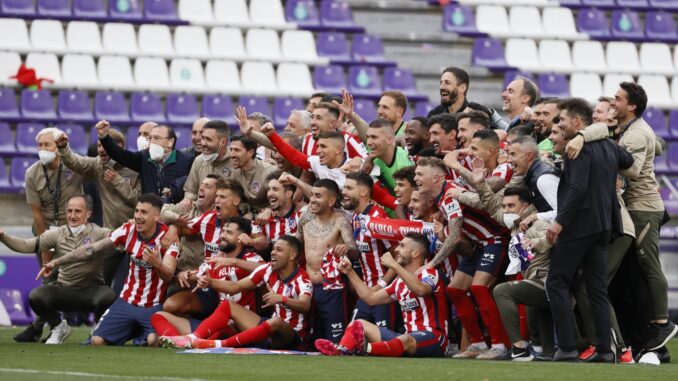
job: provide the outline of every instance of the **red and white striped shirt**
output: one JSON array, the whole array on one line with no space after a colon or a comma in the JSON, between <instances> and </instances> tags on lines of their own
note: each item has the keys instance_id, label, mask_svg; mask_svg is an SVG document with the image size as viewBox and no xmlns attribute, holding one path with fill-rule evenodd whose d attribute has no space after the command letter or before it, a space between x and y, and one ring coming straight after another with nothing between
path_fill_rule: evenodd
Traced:
<instances>
[{"instance_id":1,"label":"red and white striped shirt","mask_svg":"<svg viewBox=\"0 0 678 381\"><path fill-rule=\"evenodd\" d=\"M143 259L143 252L146 247L153 249L159 246L161 259L168 255L176 258L179 254L179 244L173 244L167 248L161 246L161 240L167 231L169 226L162 224L158 224L154 236L148 241L143 240L134 223L126 223L111 233L109 237L117 247L123 247L130 257L128 276L119 297L132 305L139 307L151 307L164 303L167 283L160 278L157 269Z\"/></svg>"},{"instance_id":2,"label":"red and white striped shirt","mask_svg":"<svg viewBox=\"0 0 678 381\"><path fill-rule=\"evenodd\" d=\"M431 287L432 293L425 296L420 297L411 292L404 281L399 277L394 280L385 290L390 297L395 301L399 302L405 327L406 332L427 331L445 335L448 316L448 311L444 284L436 269L426 269L417 275L418 279Z\"/></svg>"},{"instance_id":3,"label":"red and white striped shirt","mask_svg":"<svg viewBox=\"0 0 678 381\"><path fill-rule=\"evenodd\" d=\"M216 210L215 210L205 212L201 215L194 218L188 223L188 228L190 228L193 234L200 234L204 243L204 258L206 259L219 254L219 243L221 231L221 223L218 214Z\"/></svg>"},{"instance_id":4,"label":"red and white striped shirt","mask_svg":"<svg viewBox=\"0 0 678 381\"><path fill-rule=\"evenodd\" d=\"M215 270L215 264L210 264L209 274L212 279L222 279L236 283L240 280L245 278L250 275L250 272L241 268L234 266L225 266ZM231 295L219 291L219 297L221 301L227 300L238 304L250 310L256 310L256 290L250 290ZM259 255L253 252L246 252L242 251L236 258L238 259L261 264L266 263Z\"/></svg>"},{"instance_id":5,"label":"red and white striped shirt","mask_svg":"<svg viewBox=\"0 0 678 381\"><path fill-rule=\"evenodd\" d=\"M354 213L352 218L354 223L354 237L360 254L359 258L363 276L363 280L368 287L373 287L377 285L380 280L382 280L386 271L381 264L381 258L384 254L391 246L390 242L385 240L380 240L372 238L368 230L360 229L358 214ZM375 205L369 205L366 210L361 213L373 217L384 218L388 218L388 216L382 207Z\"/></svg>"},{"instance_id":6,"label":"red and white striped shirt","mask_svg":"<svg viewBox=\"0 0 678 381\"><path fill-rule=\"evenodd\" d=\"M261 266L254 270L249 276L250 280L258 287L266 284L271 291L283 296L290 298L297 299L304 295L308 295L312 298L313 286L306 272L301 268L297 268L293 274L286 279L280 279L278 273L274 271L269 263ZM276 304L275 309L275 316L279 317L287 323L304 339L308 328L308 317L301 313L294 311L282 304Z\"/></svg>"},{"instance_id":7,"label":"red and white striped shirt","mask_svg":"<svg viewBox=\"0 0 678 381\"><path fill-rule=\"evenodd\" d=\"M323 290L340 290L345 288L346 284L343 274L339 271L339 267L342 257L336 255L333 247L327 251L323 257L320 269L321 275L323 278Z\"/></svg>"},{"instance_id":8,"label":"red and white striped shirt","mask_svg":"<svg viewBox=\"0 0 678 381\"><path fill-rule=\"evenodd\" d=\"M340 132L344 135L345 145L345 151L349 158L359 157L363 158L367 157L367 150L359 137L346 132ZM314 139L311 133L307 133L304 138L302 144L302 153L309 157L317 154L318 145L316 139Z\"/></svg>"},{"instance_id":9,"label":"red and white striped shirt","mask_svg":"<svg viewBox=\"0 0 678 381\"><path fill-rule=\"evenodd\" d=\"M282 235L294 235L297 231L299 219L301 215L301 211L295 211L293 207L286 216L272 216L269 220L263 227L257 224L252 224L252 235L264 233L271 244L275 243Z\"/></svg>"}]
</instances>

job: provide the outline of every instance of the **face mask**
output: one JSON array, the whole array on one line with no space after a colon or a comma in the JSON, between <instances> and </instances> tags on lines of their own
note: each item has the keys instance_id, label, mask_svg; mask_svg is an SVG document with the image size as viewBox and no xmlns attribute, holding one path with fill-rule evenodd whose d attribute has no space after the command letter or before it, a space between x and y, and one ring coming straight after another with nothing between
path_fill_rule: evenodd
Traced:
<instances>
[{"instance_id":1,"label":"face mask","mask_svg":"<svg viewBox=\"0 0 678 381\"><path fill-rule=\"evenodd\" d=\"M40 161L45 165L48 165L54 161L56 157L56 152L49 151L45 150L39 150L38 153Z\"/></svg>"},{"instance_id":2,"label":"face mask","mask_svg":"<svg viewBox=\"0 0 678 381\"><path fill-rule=\"evenodd\" d=\"M515 213L505 213L503 216L503 221L506 227L510 228L509 229L513 228L515 221L519 219L519 215Z\"/></svg>"},{"instance_id":3,"label":"face mask","mask_svg":"<svg viewBox=\"0 0 678 381\"><path fill-rule=\"evenodd\" d=\"M76 227L73 227L69 225L69 228L72 234L76 236L80 234L84 229L86 225L84 224L82 224Z\"/></svg>"},{"instance_id":4,"label":"face mask","mask_svg":"<svg viewBox=\"0 0 678 381\"><path fill-rule=\"evenodd\" d=\"M209 154L202 154L204 162L210 163L214 162L217 158L221 147L221 143L217 146L216 152Z\"/></svg>"},{"instance_id":5,"label":"face mask","mask_svg":"<svg viewBox=\"0 0 678 381\"><path fill-rule=\"evenodd\" d=\"M147 138L143 136L139 136L137 140L137 147L138 151L141 151L146 149L149 148L149 142Z\"/></svg>"},{"instance_id":6,"label":"face mask","mask_svg":"<svg viewBox=\"0 0 678 381\"><path fill-rule=\"evenodd\" d=\"M149 147L149 153L152 160L157 161L161 160L165 154L164 149L163 147L155 143L151 143Z\"/></svg>"}]
</instances>

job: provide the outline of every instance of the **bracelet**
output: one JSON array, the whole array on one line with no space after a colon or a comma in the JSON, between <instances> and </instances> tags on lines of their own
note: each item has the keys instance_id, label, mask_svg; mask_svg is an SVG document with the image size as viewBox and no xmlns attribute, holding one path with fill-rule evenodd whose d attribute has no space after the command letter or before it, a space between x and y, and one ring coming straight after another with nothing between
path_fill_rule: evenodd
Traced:
<instances>
[{"instance_id":1,"label":"bracelet","mask_svg":"<svg viewBox=\"0 0 678 381\"><path fill-rule=\"evenodd\" d=\"M383 288L385 288L389 285L382 279L381 279L376 283Z\"/></svg>"},{"instance_id":2,"label":"bracelet","mask_svg":"<svg viewBox=\"0 0 678 381\"><path fill-rule=\"evenodd\" d=\"M281 303L283 304L287 304L288 300L288 297L283 295L281 298L282 298Z\"/></svg>"}]
</instances>

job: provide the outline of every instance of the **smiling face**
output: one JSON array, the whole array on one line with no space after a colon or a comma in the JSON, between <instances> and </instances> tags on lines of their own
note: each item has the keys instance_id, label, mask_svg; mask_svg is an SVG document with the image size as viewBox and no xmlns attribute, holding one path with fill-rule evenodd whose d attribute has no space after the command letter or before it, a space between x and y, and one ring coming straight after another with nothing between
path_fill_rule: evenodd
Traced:
<instances>
[{"instance_id":1,"label":"smiling face","mask_svg":"<svg viewBox=\"0 0 678 381\"><path fill-rule=\"evenodd\" d=\"M225 147L227 143L225 138L219 139L216 129L212 128L207 128L202 130L201 135L201 148L203 154L208 155L215 153L220 153L224 146Z\"/></svg>"},{"instance_id":2,"label":"smiling face","mask_svg":"<svg viewBox=\"0 0 678 381\"><path fill-rule=\"evenodd\" d=\"M565 132L561 129L560 124L553 126L551 133L549 137L554 146L554 152L562 155L564 153L566 145L569 140L565 138Z\"/></svg>"},{"instance_id":3,"label":"smiling face","mask_svg":"<svg viewBox=\"0 0 678 381\"><path fill-rule=\"evenodd\" d=\"M361 193L363 193L363 188L353 179L346 179L344 186L342 190L342 205L345 210L355 211L359 204L362 196Z\"/></svg>"},{"instance_id":4,"label":"smiling face","mask_svg":"<svg viewBox=\"0 0 678 381\"><path fill-rule=\"evenodd\" d=\"M160 214L159 210L148 203L138 202L135 209L134 218L137 230L137 231L146 236L153 232L159 219Z\"/></svg>"},{"instance_id":5,"label":"smiling face","mask_svg":"<svg viewBox=\"0 0 678 381\"><path fill-rule=\"evenodd\" d=\"M525 150L522 145L518 144L512 144L509 149L509 156L508 161L511 165L513 169L513 173L516 175L522 175L526 174L534 159L533 155Z\"/></svg>"},{"instance_id":6,"label":"smiling face","mask_svg":"<svg viewBox=\"0 0 678 381\"><path fill-rule=\"evenodd\" d=\"M241 233L238 228L238 224L234 223L227 223L222 227L221 232L219 238L219 251L226 253L231 253L238 249L239 243L238 237Z\"/></svg>"},{"instance_id":7,"label":"smiling face","mask_svg":"<svg viewBox=\"0 0 678 381\"><path fill-rule=\"evenodd\" d=\"M556 103L546 103L541 107L541 111L536 124L538 128L539 133L543 136L547 136L549 135L553 125L553 121L554 117L558 115L559 111Z\"/></svg>"},{"instance_id":8,"label":"smiling face","mask_svg":"<svg viewBox=\"0 0 678 381\"><path fill-rule=\"evenodd\" d=\"M69 226L73 227L77 227L86 223L91 215L91 211L87 210L87 206L86 201L83 197L73 197L68 201L67 206L66 212L67 216L67 222Z\"/></svg>"},{"instance_id":9,"label":"smiling face","mask_svg":"<svg viewBox=\"0 0 678 381\"><path fill-rule=\"evenodd\" d=\"M320 164L327 166L330 163L334 163L341 160L343 158L344 152L341 142L337 139L326 139L318 139L318 147L317 154L319 158Z\"/></svg>"},{"instance_id":10,"label":"smiling face","mask_svg":"<svg viewBox=\"0 0 678 381\"><path fill-rule=\"evenodd\" d=\"M232 141L229 150L234 168L248 168L251 163L253 159L254 151L252 150L247 150L241 141Z\"/></svg>"},{"instance_id":11,"label":"smiling face","mask_svg":"<svg viewBox=\"0 0 678 381\"><path fill-rule=\"evenodd\" d=\"M472 123L470 118L463 118L458 121L458 132L459 140L463 148L469 148L474 134L479 131L485 128L481 125L476 123Z\"/></svg>"},{"instance_id":12,"label":"smiling face","mask_svg":"<svg viewBox=\"0 0 678 381\"><path fill-rule=\"evenodd\" d=\"M289 132L299 137L304 136L307 132L302 123L302 119L300 114L296 113L291 113L288 118L286 126L284 129L285 132Z\"/></svg>"},{"instance_id":13,"label":"smiling face","mask_svg":"<svg viewBox=\"0 0 678 381\"><path fill-rule=\"evenodd\" d=\"M369 127L367 133L367 145L370 149L372 154L377 157L381 157L389 151L392 151L395 147L395 137L392 132L392 130L388 132L389 127L383 127L379 128Z\"/></svg>"},{"instance_id":14,"label":"smiling face","mask_svg":"<svg viewBox=\"0 0 678 381\"><path fill-rule=\"evenodd\" d=\"M451 130L447 134L439 123L435 123L429 128L430 136L429 140L437 155L441 155L444 151L450 151L456 149L457 143L457 130Z\"/></svg>"},{"instance_id":15,"label":"smiling face","mask_svg":"<svg viewBox=\"0 0 678 381\"><path fill-rule=\"evenodd\" d=\"M614 109L612 116L618 121L626 120L624 118L633 118L635 112L636 106L634 105L630 105L628 101L628 94L623 88L619 88L615 94L614 98L610 105L610 108Z\"/></svg>"},{"instance_id":16,"label":"smiling face","mask_svg":"<svg viewBox=\"0 0 678 381\"><path fill-rule=\"evenodd\" d=\"M405 141L408 152L410 155L414 155L420 151L429 141L430 135L428 130L423 127L420 121L416 120L411 120L406 124L405 133Z\"/></svg>"},{"instance_id":17,"label":"smiling face","mask_svg":"<svg viewBox=\"0 0 678 381\"><path fill-rule=\"evenodd\" d=\"M602 122L607 123L608 116L608 112L610 109L611 104L606 101L602 101L597 104L593 110L593 121L597 123Z\"/></svg>"},{"instance_id":18,"label":"smiling face","mask_svg":"<svg viewBox=\"0 0 678 381\"><path fill-rule=\"evenodd\" d=\"M412 184L408 180L404 179L396 179L395 182L394 192L398 201L399 205L408 205L411 201L411 196L413 189Z\"/></svg>"},{"instance_id":19,"label":"smiling face","mask_svg":"<svg viewBox=\"0 0 678 381\"><path fill-rule=\"evenodd\" d=\"M431 166L425 166L417 165L415 169L415 182L420 191L424 192L430 195L435 194L433 193L440 190L436 188L444 179L444 175L442 175L438 169Z\"/></svg>"},{"instance_id":20,"label":"smiling face","mask_svg":"<svg viewBox=\"0 0 678 381\"><path fill-rule=\"evenodd\" d=\"M327 109L323 108L317 108L312 112L311 131L312 137L317 140L320 132L326 131L328 132L332 131L336 131L338 126L338 121L336 117Z\"/></svg>"},{"instance_id":21,"label":"smiling face","mask_svg":"<svg viewBox=\"0 0 678 381\"><path fill-rule=\"evenodd\" d=\"M378 103L378 118L385 119L395 124L397 122L401 121L404 113L404 110L400 107L396 105L395 99L389 96L382 96Z\"/></svg>"},{"instance_id":22,"label":"smiling face","mask_svg":"<svg viewBox=\"0 0 678 381\"><path fill-rule=\"evenodd\" d=\"M309 209L312 213L321 215L325 213L329 210L334 206L336 202L336 198L328 189L321 187L313 187L309 205Z\"/></svg>"},{"instance_id":23,"label":"smiling face","mask_svg":"<svg viewBox=\"0 0 678 381\"><path fill-rule=\"evenodd\" d=\"M502 110L510 114L513 114L517 112L517 110L521 110L523 105L522 94L524 86L524 81L520 79L517 79L510 82L505 90L502 94Z\"/></svg>"},{"instance_id":24,"label":"smiling face","mask_svg":"<svg viewBox=\"0 0 678 381\"><path fill-rule=\"evenodd\" d=\"M464 95L466 88L466 84L459 84L455 76L450 72L446 72L441 75L439 90L440 90L440 104L445 106L449 106L455 103L459 98L459 97Z\"/></svg>"},{"instance_id":25,"label":"smiling face","mask_svg":"<svg viewBox=\"0 0 678 381\"><path fill-rule=\"evenodd\" d=\"M411 200L409 204L413 217L420 220L424 220L435 211L435 207L433 203L433 199L425 193L418 190L414 190L411 195Z\"/></svg>"},{"instance_id":26,"label":"smiling face","mask_svg":"<svg viewBox=\"0 0 678 381\"><path fill-rule=\"evenodd\" d=\"M285 240L279 239L273 245L271 253L271 261L270 261L272 270L278 272L285 268L289 262L294 260L298 254L294 250L292 246Z\"/></svg>"},{"instance_id":27,"label":"smiling face","mask_svg":"<svg viewBox=\"0 0 678 381\"><path fill-rule=\"evenodd\" d=\"M291 199L293 194L291 190L286 190L284 186L280 182L278 179L271 179L267 185L267 198L269 202L271 210L275 211L286 210L290 207L292 201Z\"/></svg>"},{"instance_id":28,"label":"smiling face","mask_svg":"<svg viewBox=\"0 0 678 381\"><path fill-rule=\"evenodd\" d=\"M217 180L212 178L207 177L201 181L198 191L198 201L197 199L198 207L202 210L207 210L214 204L216 196L216 188Z\"/></svg>"}]
</instances>

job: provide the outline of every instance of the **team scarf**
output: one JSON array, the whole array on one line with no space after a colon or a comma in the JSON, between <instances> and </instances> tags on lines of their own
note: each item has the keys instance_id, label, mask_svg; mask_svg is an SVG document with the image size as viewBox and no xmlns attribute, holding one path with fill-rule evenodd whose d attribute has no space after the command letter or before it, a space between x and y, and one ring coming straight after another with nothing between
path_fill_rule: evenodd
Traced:
<instances>
[{"instance_id":1,"label":"team scarf","mask_svg":"<svg viewBox=\"0 0 678 381\"><path fill-rule=\"evenodd\" d=\"M508 251L509 263L504 275L514 275L521 271L525 271L529 266L534 256L531 250L529 250L523 247L523 241L525 237L524 233L518 233L510 240Z\"/></svg>"},{"instance_id":2,"label":"team scarf","mask_svg":"<svg viewBox=\"0 0 678 381\"><path fill-rule=\"evenodd\" d=\"M430 252L435 252L437 237L434 231L434 224L429 222L373 217L362 214L354 217L354 231L362 233L375 239L387 240L397 242L405 238L405 235L412 232L422 234L428 238L430 242Z\"/></svg>"}]
</instances>

